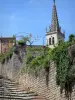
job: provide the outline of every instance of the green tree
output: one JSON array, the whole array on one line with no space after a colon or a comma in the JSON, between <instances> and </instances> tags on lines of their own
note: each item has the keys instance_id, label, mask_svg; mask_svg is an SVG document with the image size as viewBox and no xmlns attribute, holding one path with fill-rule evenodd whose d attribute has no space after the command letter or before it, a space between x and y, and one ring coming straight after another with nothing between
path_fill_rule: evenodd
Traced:
<instances>
[{"instance_id":1,"label":"green tree","mask_svg":"<svg viewBox=\"0 0 75 100\"><path fill-rule=\"evenodd\" d=\"M69 37L69 42L71 42L75 39L75 35L74 34L70 34Z\"/></svg>"}]
</instances>

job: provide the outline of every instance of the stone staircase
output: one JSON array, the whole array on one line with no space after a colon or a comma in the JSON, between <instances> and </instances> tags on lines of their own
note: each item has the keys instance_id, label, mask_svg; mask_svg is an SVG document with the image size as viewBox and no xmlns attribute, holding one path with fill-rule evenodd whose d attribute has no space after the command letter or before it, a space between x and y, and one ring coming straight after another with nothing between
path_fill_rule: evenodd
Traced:
<instances>
[{"instance_id":1,"label":"stone staircase","mask_svg":"<svg viewBox=\"0 0 75 100\"><path fill-rule=\"evenodd\" d=\"M19 87L20 85L17 83L8 79L0 78L0 100L47 100L43 97L42 97L31 91L20 90Z\"/></svg>"}]
</instances>

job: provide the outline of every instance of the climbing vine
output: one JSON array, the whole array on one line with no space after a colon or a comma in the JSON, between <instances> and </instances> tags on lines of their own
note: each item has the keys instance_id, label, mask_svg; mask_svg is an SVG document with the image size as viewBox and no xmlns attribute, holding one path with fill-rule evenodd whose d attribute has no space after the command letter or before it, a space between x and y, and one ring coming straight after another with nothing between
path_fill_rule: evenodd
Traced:
<instances>
[{"instance_id":1,"label":"climbing vine","mask_svg":"<svg viewBox=\"0 0 75 100\"><path fill-rule=\"evenodd\" d=\"M68 48L67 50L68 44L66 45L64 42L63 44L59 46L53 50L54 55L52 56L54 56L53 59L55 61L56 65L56 80L57 86L58 84L61 88L61 94L64 88L65 89L65 93L66 93L69 91L69 93L71 89L69 85L71 84L69 84L69 80L68 73L69 75L68 71L69 71L71 66L70 65L70 60L68 54ZM68 89L68 87L69 87L69 88ZM67 91L67 92L66 92L66 91Z\"/></svg>"},{"instance_id":2,"label":"climbing vine","mask_svg":"<svg viewBox=\"0 0 75 100\"><path fill-rule=\"evenodd\" d=\"M68 49L68 47L73 46L71 45L75 44L75 38L72 34L71 37L71 39L68 39L71 41L64 42L58 45L58 47L54 48L52 52L53 58L54 62L55 60L56 66L56 82L58 86L59 84L61 92L61 94L64 89L65 91L66 96L70 97L69 96L69 93L73 92L72 91L72 87L73 87L75 83L74 79L75 81L75 76L74 71L75 73L75 67L74 69L75 64L72 63L74 62L71 62L68 52L69 52ZM73 52L74 54L72 55L75 55L75 52ZM73 36L73 40L72 38Z\"/></svg>"},{"instance_id":3,"label":"climbing vine","mask_svg":"<svg viewBox=\"0 0 75 100\"><path fill-rule=\"evenodd\" d=\"M43 46L35 47L37 46L26 46L26 53L24 62L24 66L22 68L21 72L24 73L26 71L34 71L36 72L42 68L49 68L50 66L50 61L54 61L56 64L56 82L59 87L60 85L61 92L61 94L64 89L65 91L65 93L68 97L68 93L71 93L72 91L72 87L73 87L75 83L74 79L75 81L75 63L73 63L70 59L68 52L68 47L69 47L74 44L75 44L75 35L72 34L69 36L69 40L65 42L59 43L59 45L53 49L51 49L46 46L45 47ZM10 47L7 53L0 54L0 61L2 64L5 60L6 59L7 59L12 56L13 52L13 50L16 51L15 48L12 47L11 49ZM26 45L24 44L25 42L23 41L19 41L20 46L21 45ZM74 57L75 56L75 52L73 52Z\"/></svg>"},{"instance_id":4,"label":"climbing vine","mask_svg":"<svg viewBox=\"0 0 75 100\"><path fill-rule=\"evenodd\" d=\"M74 65L75 66L70 60L70 58L68 54L68 47L74 44L75 44L75 37L74 35L70 35L69 38L69 40L65 42L60 43L58 46L53 49L51 49L47 47L41 47L39 50L36 46L36 48L31 47L33 48L27 48L27 53L28 51L27 57L25 59L25 64L26 62L25 67L28 69L33 69L31 70L36 71L42 68L45 68L50 67L50 60L53 60L56 64L56 81L57 85L59 85L61 89L61 94L63 90L65 90L65 94L68 95L69 91L71 94L72 88L74 85L75 76L74 71L75 73L75 69ZM37 55L36 53L37 51Z\"/></svg>"},{"instance_id":5,"label":"climbing vine","mask_svg":"<svg viewBox=\"0 0 75 100\"><path fill-rule=\"evenodd\" d=\"M13 53L13 47L9 48L9 50L7 52L3 53L0 54L0 61L2 64L6 61L5 60L9 61L7 60L12 57Z\"/></svg>"},{"instance_id":6,"label":"climbing vine","mask_svg":"<svg viewBox=\"0 0 75 100\"><path fill-rule=\"evenodd\" d=\"M27 67L25 68L30 69L31 72L31 70L36 72L38 70L42 68L47 66L48 65L49 67L49 63L50 59L49 56L50 58L49 54L51 51L52 50L47 47L42 47L44 46L40 47L28 47L26 50L27 54L25 58L25 66L24 67ZM24 72L24 68L22 69Z\"/></svg>"}]
</instances>

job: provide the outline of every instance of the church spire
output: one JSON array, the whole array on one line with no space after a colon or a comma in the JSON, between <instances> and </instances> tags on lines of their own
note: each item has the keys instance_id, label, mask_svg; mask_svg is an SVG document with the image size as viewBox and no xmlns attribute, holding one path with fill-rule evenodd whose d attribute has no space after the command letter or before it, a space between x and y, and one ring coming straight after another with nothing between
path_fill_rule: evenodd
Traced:
<instances>
[{"instance_id":1,"label":"church spire","mask_svg":"<svg viewBox=\"0 0 75 100\"><path fill-rule=\"evenodd\" d=\"M57 13L55 2L55 0L53 0L53 4L52 15L52 19L51 23L50 32L59 31L60 30L59 25Z\"/></svg>"},{"instance_id":2,"label":"church spire","mask_svg":"<svg viewBox=\"0 0 75 100\"><path fill-rule=\"evenodd\" d=\"M53 1L55 5L55 0L53 0Z\"/></svg>"},{"instance_id":3,"label":"church spire","mask_svg":"<svg viewBox=\"0 0 75 100\"><path fill-rule=\"evenodd\" d=\"M59 23L57 13L56 7L55 0L53 0L53 4L52 15L52 19L50 27L49 25L49 30L47 31L46 29L46 45L47 43L48 47L53 48L56 46L59 46L57 45L61 42L59 41L64 41L65 35L62 33L61 28L59 25Z\"/></svg>"}]
</instances>

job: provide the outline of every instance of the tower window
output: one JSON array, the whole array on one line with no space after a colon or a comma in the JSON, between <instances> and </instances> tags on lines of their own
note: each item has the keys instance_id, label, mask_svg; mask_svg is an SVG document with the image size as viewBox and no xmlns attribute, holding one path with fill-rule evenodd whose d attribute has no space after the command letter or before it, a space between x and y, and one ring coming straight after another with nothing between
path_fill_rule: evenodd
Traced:
<instances>
[{"instance_id":1,"label":"tower window","mask_svg":"<svg viewBox=\"0 0 75 100\"><path fill-rule=\"evenodd\" d=\"M49 38L49 45L51 45L51 38Z\"/></svg>"},{"instance_id":2,"label":"tower window","mask_svg":"<svg viewBox=\"0 0 75 100\"><path fill-rule=\"evenodd\" d=\"M7 41L4 40L3 43L5 46L7 43Z\"/></svg>"},{"instance_id":3,"label":"tower window","mask_svg":"<svg viewBox=\"0 0 75 100\"><path fill-rule=\"evenodd\" d=\"M54 36L52 39L52 44L54 44L55 43Z\"/></svg>"}]
</instances>

